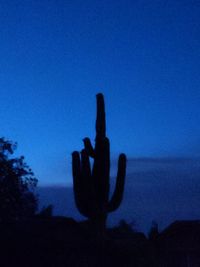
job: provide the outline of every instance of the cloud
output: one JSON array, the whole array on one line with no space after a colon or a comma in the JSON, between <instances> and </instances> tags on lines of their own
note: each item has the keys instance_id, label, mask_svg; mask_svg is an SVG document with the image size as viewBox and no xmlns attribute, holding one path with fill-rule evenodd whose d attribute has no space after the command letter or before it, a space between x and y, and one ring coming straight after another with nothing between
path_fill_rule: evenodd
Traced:
<instances>
[{"instance_id":1,"label":"cloud","mask_svg":"<svg viewBox=\"0 0 200 267\"><path fill-rule=\"evenodd\" d=\"M170 223L178 219L199 219L200 193L200 159L180 158L131 158L128 162L127 174L125 188L124 198L122 203L118 210L110 214L108 220L110 225L116 224L123 218L130 222L134 220L138 229L146 232L149 230L152 220L156 220L161 228L165 227ZM84 219L79 214L75 206L72 187L58 187L53 187L39 188L41 206L49 204L54 204L54 213L60 215L71 216L77 219ZM112 176L111 191L113 191L116 176ZM113 172L116 172L116 162L113 162Z\"/></svg>"},{"instance_id":2,"label":"cloud","mask_svg":"<svg viewBox=\"0 0 200 267\"><path fill-rule=\"evenodd\" d=\"M127 168L127 173L133 173L137 172L140 173L152 171L158 172L161 171L166 171L171 172L169 171L188 172L192 172L200 169L200 159L198 158L188 158L170 157L166 157L164 158L132 158L128 159Z\"/></svg>"},{"instance_id":3,"label":"cloud","mask_svg":"<svg viewBox=\"0 0 200 267\"><path fill-rule=\"evenodd\" d=\"M120 215L130 221L135 219L138 224L138 227L147 230L150 225L152 220L156 220L162 228L173 221L179 219L199 219L200 193L200 159L184 158L131 158L128 162L124 199L118 214L113 214L113 220L117 220L117 216Z\"/></svg>"}]
</instances>

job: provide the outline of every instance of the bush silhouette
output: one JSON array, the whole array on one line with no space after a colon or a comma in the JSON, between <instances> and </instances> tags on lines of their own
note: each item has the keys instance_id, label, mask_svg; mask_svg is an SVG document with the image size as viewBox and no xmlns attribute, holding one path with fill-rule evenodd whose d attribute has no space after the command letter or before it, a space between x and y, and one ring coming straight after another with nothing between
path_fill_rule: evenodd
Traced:
<instances>
[{"instance_id":1,"label":"bush silhouette","mask_svg":"<svg viewBox=\"0 0 200 267\"><path fill-rule=\"evenodd\" d=\"M16 158L12 157L13 154L17 146L17 144L0 137L0 221L18 220L24 218L32 216L35 212L37 208L37 199L33 191L37 184L37 180L34 176L33 172L25 162L23 156Z\"/></svg>"},{"instance_id":2,"label":"bush silhouette","mask_svg":"<svg viewBox=\"0 0 200 267\"><path fill-rule=\"evenodd\" d=\"M149 240L153 241L157 240L156 239L159 235L158 225L157 222L153 221L152 220L152 224L148 235L149 236Z\"/></svg>"},{"instance_id":3,"label":"bush silhouette","mask_svg":"<svg viewBox=\"0 0 200 267\"><path fill-rule=\"evenodd\" d=\"M108 212L112 212L116 210L121 203L123 195L126 169L126 158L125 154L120 154L118 162L118 169L115 190L110 200L109 197L110 164L110 147L109 140L106 136L105 108L103 94L97 94L97 108L96 131L95 146L93 148L89 138L84 138L84 148L80 153L76 151L72 153L73 177L74 192L76 204L80 213L89 218L90 221L97 232L101 233L105 231L106 220ZM90 157L93 161L93 166L92 171L90 164Z\"/></svg>"},{"instance_id":4,"label":"bush silhouette","mask_svg":"<svg viewBox=\"0 0 200 267\"><path fill-rule=\"evenodd\" d=\"M44 218L51 218L53 215L53 205L49 204L51 205L45 206L43 207L41 211L37 214L37 217Z\"/></svg>"}]
</instances>

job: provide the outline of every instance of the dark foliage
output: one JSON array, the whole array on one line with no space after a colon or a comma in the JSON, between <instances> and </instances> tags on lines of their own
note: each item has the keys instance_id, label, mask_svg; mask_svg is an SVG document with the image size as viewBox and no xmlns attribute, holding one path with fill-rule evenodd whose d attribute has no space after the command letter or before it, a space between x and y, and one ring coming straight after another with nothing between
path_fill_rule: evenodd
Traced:
<instances>
[{"instance_id":1,"label":"dark foliage","mask_svg":"<svg viewBox=\"0 0 200 267\"><path fill-rule=\"evenodd\" d=\"M89 138L84 138L84 148L80 153L76 151L72 153L73 178L75 201L80 213L89 219L98 231L104 231L108 212L112 212L116 210L121 203L123 195L126 169L126 158L125 154L120 154L118 162L118 169L115 189L112 197L109 199L110 164L110 147L109 140L106 136L106 128L105 111L104 98L102 94L97 94L97 108L96 131L95 146L93 147ZM93 161L93 167L91 168L90 160Z\"/></svg>"},{"instance_id":2,"label":"dark foliage","mask_svg":"<svg viewBox=\"0 0 200 267\"><path fill-rule=\"evenodd\" d=\"M120 236L125 238L130 237L134 234L136 233L136 232L133 227L134 226L134 222L130 223L128 223L123 219L121 220L120 220L118 225L112 228L111 228L110 232L113 233L114 233L115 236Z\"/></svg>"},{"instance_id":3,"label":"dark foliage","mask_svg":"<svg viewBox=\"0 0 200 267\"><path fill-rule=\"evenodd\" d=\"M50 204L50 205L43 207L41 211L37 214L37 217L42 218L49 218L53 216L53 205Z\"/></svg>"},{"instance_id":4,"label":"dark foliage","mask_svg":"<svg viewBox=\"0 0 200 267\"><path fill-rule=\"evenodd\" d=\"M152 225L149 232L149 239L152 241L156 240L159 234L158 228L158 224L154 221L153 220Z\"/></svg>"},{"instance_id":5,"label":"dark foliage","mask_svg":"<svg viewBox=\"0 0 200 267\"><path fill-rule=\"evenodd\" d=\"M37 199L34 193L34 188L36 187L37 181L32 171L29 167L25 162L23 156L16 158L12 157L13 154L17 146L17 144L0 137L0 221L4 221L17 220L28 217L33 216L37 208Z\"/></svg>"}]
</instances>

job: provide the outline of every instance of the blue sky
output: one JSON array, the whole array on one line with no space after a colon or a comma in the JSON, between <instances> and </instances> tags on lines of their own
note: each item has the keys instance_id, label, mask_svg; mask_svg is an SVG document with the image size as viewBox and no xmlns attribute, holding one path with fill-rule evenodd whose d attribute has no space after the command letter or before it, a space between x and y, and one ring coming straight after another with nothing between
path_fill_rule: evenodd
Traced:
<instances>
[{"instance_id":1,"label":"blue sky","mask_svg":"<svg viewBox=\"0 0 200 267\"><path fill-rule=\"evenodd\" d=\"M94 140L95 134L94 130L96 103L95 98L96 92L103 92L105 96L107 117L107 134L111 142L112 157L116 158L120 151L127 153L128 158L139 157L200 157L200 115L199 111L200 95L200 65L200 1L155 1L140 0L134 1L99 1L95 0L77 1L46 1L1 1L0 6L0 101L1 135L18 142L18 153L25 155L27 162L33 169L41 184L57 184L69 183L71 178L71 151L82 149L82 138L89 136Z\"/></svg>"}]
</instances>

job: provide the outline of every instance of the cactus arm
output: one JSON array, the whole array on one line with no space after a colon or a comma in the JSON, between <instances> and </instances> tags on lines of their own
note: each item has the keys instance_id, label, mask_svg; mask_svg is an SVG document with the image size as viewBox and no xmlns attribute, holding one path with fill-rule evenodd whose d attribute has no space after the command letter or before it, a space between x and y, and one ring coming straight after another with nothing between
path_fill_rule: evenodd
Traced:
<instances>
[{"instance_id":1,"label":"cactus arm","mask_svg":"<svg viewBox=\"0 0 200 267\"><path fill-rule=\"evenodd\" d=\"M108 212L112 212L116 210L119 206L121 203L123 196L125 180L126 170L126 158L125 154L120 154L118 162L118 169L116 181L115 189L112 197L108 204Z\"/></svg>"},{"instance_id":2,"label":"cactus arm","mask_svg":"<svg viewBox=\"0 0 200 267\"><path fill-rule=\"evenodd\" d=\"M75 201L78 208L81 214L82 213L83 213L81 206L82 198L82 193L81 189L82 185L81 172L81 163L80 159L79 152L75 151L72 154L72 174L73 178L74 192Z\"/></svg>"},{"instance_id":3,"label":"cactus arm","mask_svg":"<svg viewBox=\"0 0 200 267\"><path fill-rule=\"evenodd\" d=\"M92 217L94 214L96 210L95 194L94 187L94 182L92 178L93 178L91 174L91 169L90 164L89 157L86 150L84 148L81 152L81 163L82 181L83 181L82 186L82 190L84 193L83 197L84 197L83 205L85 206L85 210L87 211L87 217Z\"/></svg>"},{"instance_id":4,"label":"cactus arm","mask_svg":"<svg viewBox=\"0 0 200 267\"><path fill-rule=\"evenodd\" d=\"M77 187L78 183L79 184L81 173L81 169L80 158L79 153L78 151L74 151L72 154L72 169L73 181L76 187ZM77 189L79 189L78 187Z\"/></svg>"},{"instance_id":5,"label":"cactus arm","mask_svg":"<svg viewBox=\"0 0 200 267\"><path fill-rule=\"evenodd\" d=\"M88 204L88 192L86 192L84 176L82 171L83 165L82 163L83 159L82 160L83 157L80 158L79 152L76 151L72 153L72 170L73 176L74 192L75 202L77 207L79 211L83 216L88 217L90 216L90 212Z\"/></svg>"},{"instance_id":6,"label":"cactus arm","mask_svg":"<svg viewBox=\"0 0 200 267\"><path fill-rule=\"evenodd\" d=\"M91 170L90 166L89 157L85 149L84 148L81 152L81 169L84 182L84 184L90 183L91 181Z\"/></svg>"},{"instance_id":7,"label":"cactus arm","mask_svg":"<svg viewBox=\"0 0 200 267\"><path fill-rule=\"evenodd\" d=\"M85 149L87 153L90 157L94 158L95 152L93 147L92 146L90 139L86 137L86 138L83 139Z\"/></svg>"}]
</instances>

